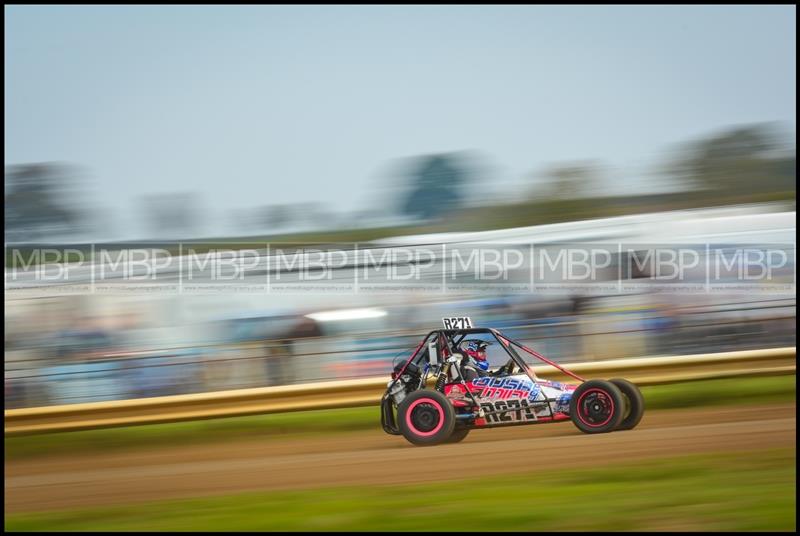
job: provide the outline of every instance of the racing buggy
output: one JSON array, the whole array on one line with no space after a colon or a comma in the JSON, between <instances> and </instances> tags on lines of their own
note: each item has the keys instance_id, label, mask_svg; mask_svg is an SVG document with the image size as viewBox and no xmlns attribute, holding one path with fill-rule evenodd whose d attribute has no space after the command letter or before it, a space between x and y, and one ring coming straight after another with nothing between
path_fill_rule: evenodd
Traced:
<instances>
[{"instance_id":1,"label":"racing buggy","mask_svg":"<svg viewBox=\"0 0 800 536\"><path fill-rule=\"evenodd\" d=\"M381 420L384 431L389 434L400 435L415 445L430 445L461 442L473 429L571 420L578 429L586 433L601 433L634 428L641 420L644 410L644 401L638 387L624 379L586 380L551 361L535 351L491 328L474 328L467 317L444 319L444 328L430 332L407 359L398 358L393 365L392 377L381 400ZM521 356L528 355L559 370L580 383L568 384L538 378L529 362ZM481 350L491 344L500 348L493 361L504 364L495 370L490 370L487 362L476 368L471 350Z\"/></svg>"}]
</instances>

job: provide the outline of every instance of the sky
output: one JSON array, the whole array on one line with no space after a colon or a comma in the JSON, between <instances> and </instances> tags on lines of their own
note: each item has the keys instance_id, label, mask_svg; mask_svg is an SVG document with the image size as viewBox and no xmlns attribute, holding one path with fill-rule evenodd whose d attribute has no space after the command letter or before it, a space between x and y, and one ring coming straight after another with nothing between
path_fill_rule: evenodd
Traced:
<instances>
[{"instance_id":1,"label":"sky","mask_svg":"<svg viewBox=\"0 0 800 536\"><path fill-rule=\"evenodd\" d=\"M146 195L194 190L203 202L206 232L226 231L230 215L246 208L281 203L318 202L335 212L380 208L398 163L414 155L474 150L484 164L481 186L490 197L512 196L530 187L537 171L555 162L595 159L611 169L610 191L649 191L662 186L650 171L673 145L737 124L780 120L794 131L796 110L796 6L301 6L5 6L5 165L56 160L82 166L90 186L90 201L113 216L115 234L129 238L142 234L141 198Z\"/></svg>"}]
</instances>

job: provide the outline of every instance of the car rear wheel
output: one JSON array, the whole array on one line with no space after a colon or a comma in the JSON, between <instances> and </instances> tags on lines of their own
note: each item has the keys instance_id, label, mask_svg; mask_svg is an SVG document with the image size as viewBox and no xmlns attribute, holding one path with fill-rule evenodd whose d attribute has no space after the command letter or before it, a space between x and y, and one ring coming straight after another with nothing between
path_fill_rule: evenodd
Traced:
<instances>
[{"instance_id":1,"label":"car rear wheel","mask_svg":"<svg viewBox=\"0 0 800 536\"><path fill-rule=\"evenodd\" d=\"M455 411L450 401L439 391L422 390L413 392L404 399L398 407L397 415L398 425L403 436L411 443L422 446L444 443L452 436L455 426Z\"/></svg>"},{"instance_id":2,"label":"car rear wheel","mask_svg":"<svg viewBox=\"0 0 800 536\"><path fill-rule=\"evenodd\" d=\"M603 433L615 430L623 419L625 408L625 400L619 388L611 382L603 380L589 380L579 385L575 390L570 401L570 415L576 427L586 433Z\"/></svg>"},{"instance_id":3,"label":"car rear wheel","mask_svg":"<svg viewBox=\"0 0 800 536\"><path fill-rule=\"evenodd\" d=\"M623 415L623 418L616 430L629 430L634 428L640 421L644 412L644 399L640 391L635 384L627 380L619 378L608 380L618 387L622 393L626 403L626 409Z\"/></svg>"}]
</instances>

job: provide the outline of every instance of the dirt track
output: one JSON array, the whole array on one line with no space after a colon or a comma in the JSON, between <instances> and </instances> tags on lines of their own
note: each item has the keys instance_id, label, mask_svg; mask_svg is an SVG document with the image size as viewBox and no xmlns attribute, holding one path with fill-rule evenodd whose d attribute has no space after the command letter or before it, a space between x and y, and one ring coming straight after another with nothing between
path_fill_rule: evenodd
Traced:
<instances>
[{"instance_id":1,"label":"dirt track","mask_svg":"<svg viewBox=\"0 0 800 536\"><path fill-rule=\"evenodd\" d=\"M408 483L571 466L596 466L609 462L695 453L795 446L796 404L759 407L649 412L636 430L595 435L583 435L570 422L475 431L462 443L425 448L413 447L400 436L388 436L380 430L342 434L330 438L278 439L163 448L124 453L81 455L5 463L5 513L129 503L177 497L210 495L255 490L286 489L345 484L359 485ZM469 470L469 475L448 470L454 457Z\"/></svg>"}]
</instances>

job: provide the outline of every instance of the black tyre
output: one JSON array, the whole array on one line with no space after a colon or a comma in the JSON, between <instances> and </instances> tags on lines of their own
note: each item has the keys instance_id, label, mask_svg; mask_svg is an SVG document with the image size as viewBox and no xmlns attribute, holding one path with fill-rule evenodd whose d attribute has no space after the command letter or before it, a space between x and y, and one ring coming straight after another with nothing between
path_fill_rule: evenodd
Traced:
<instances>
[{"instance_id":1,"label":"black tyre","mask_svg":"<svg viewBox=\"0 0 800 536\"><path fill-rule=\"evenodd\" d=\"M619 388L611 382L603 380L590 380L583 383L574 391L570 401L570 417L577 428L586 433L603 433L615 430L622 420L625 410L625 400Z\"/></svg>"},{"instance_id":2,"label":"black tyre","mask_svg":"<svg viewBox=\"0 0 800 536\"><path fill-rule=\"evenodd\" d=\"M441 392L428 390L414 391L406 397L398 406L397 417L397 424L403 436L411 443L422 446L444 443L452 436L455 426L455 411L450 401Z\"/></svg>"},{"instance_id":3,"label":"black tyre","mask_svg":"<svg viewBox=\"0 0 800 536\"><path fill-rule=\"evenodd\" d=\"M644 412L644 399L640 391L636 385L627 380L618 378L608 380L618 387L626 400L626 410L623 415L623 418L616 430L629 430L634 428L640 421Z\"/></svg>"},{"instance_id":4,"label":"black tyre","mask_svg":"<svg viewBox=\"0 0 800 536\"><path fill-rule=\"evenodd\" d=\"M470 428L463 427L465 428L455 428L453 432L450 436L444 443L457 443L462 441L466 438L470 431Z\"/></svg>"}]
</instances>

